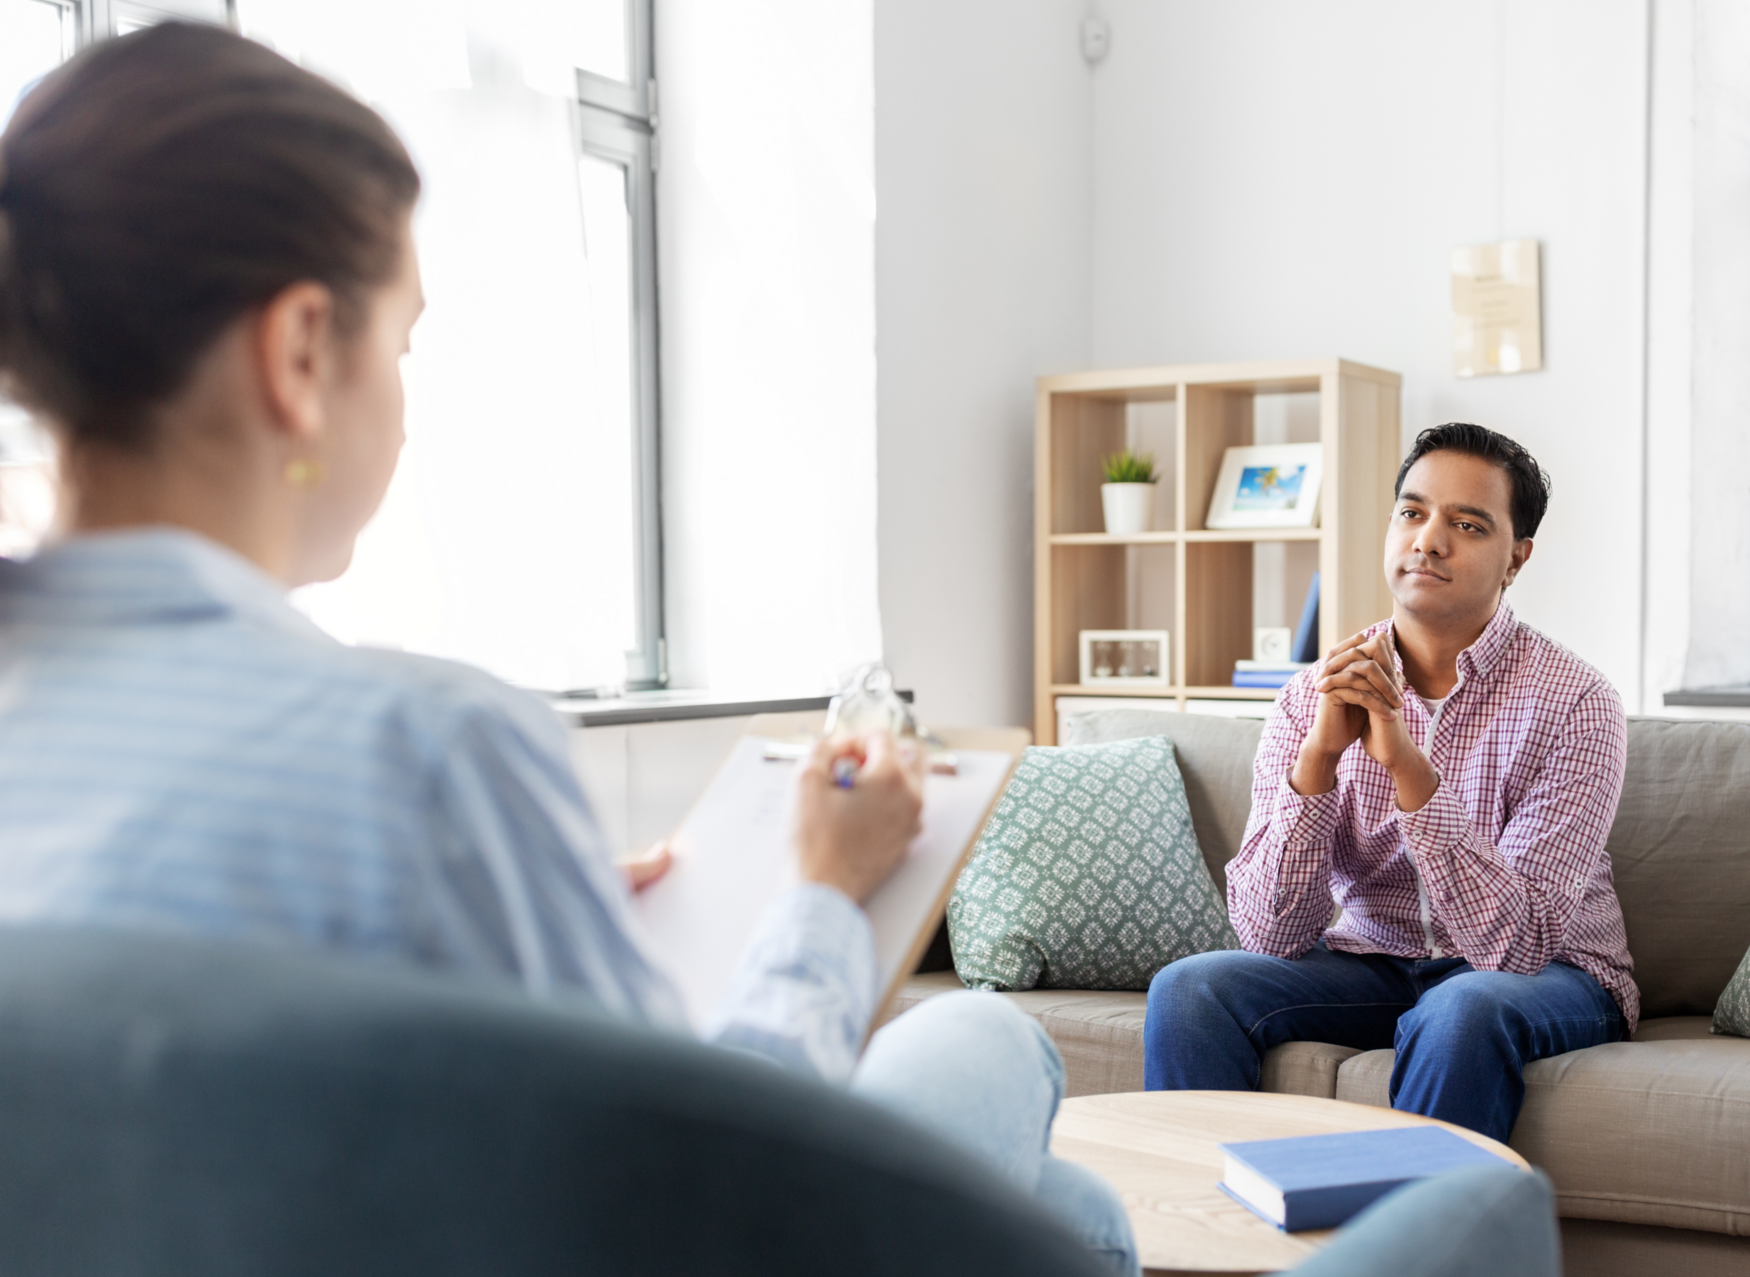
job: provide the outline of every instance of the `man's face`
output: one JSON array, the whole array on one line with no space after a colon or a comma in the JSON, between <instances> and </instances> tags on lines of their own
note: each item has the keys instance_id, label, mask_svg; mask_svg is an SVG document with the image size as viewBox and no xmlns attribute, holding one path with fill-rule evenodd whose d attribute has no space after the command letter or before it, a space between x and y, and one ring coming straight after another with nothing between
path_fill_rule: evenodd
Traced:
<instances>
[{"instance_id":1,"label":"man's face","mask_svg":"<svg viewBox=\"0 0 1750 1277\"><path fill-rule=\"evenodd\" d=\"M1432 623L1467 624L1491 616L1501 591L1512 581L1532 551L1531 539L1515 540L1510 514L1511 484L1507 470L1492 461L1453 451L1437 451L1420 458L1407 474L1393 511L1385 546L1385 574L1398 611Z\"/></svg>"}]
</instances>

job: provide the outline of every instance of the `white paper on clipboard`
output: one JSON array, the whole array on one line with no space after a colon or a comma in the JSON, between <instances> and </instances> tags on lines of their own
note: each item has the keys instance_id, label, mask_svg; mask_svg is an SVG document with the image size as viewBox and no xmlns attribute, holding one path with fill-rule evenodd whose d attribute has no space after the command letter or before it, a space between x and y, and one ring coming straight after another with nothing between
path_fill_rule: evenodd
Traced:
<instances>
[{"instance_id":1,"label":"white paper on clipboard","mask_svg":"<svg viewBox=\"0 0 1750 1277\"><path fill-rule=\"evenodd\" d=\"M658 960L664 963L684 997L690 1022L699 1027L726 994L739 960L767 906L798 879L790 837L790 812L796 763L767 761L763 737L742 737L670 843L675 859L667 875L636 897L635 907ZM998 751L955 749L959 774L926 776L922 828L898 869L864 905L873 927L881 994L893 987L923 928L929 925L1015 761L1014 754Z\"/></svg>"}]
</instances>

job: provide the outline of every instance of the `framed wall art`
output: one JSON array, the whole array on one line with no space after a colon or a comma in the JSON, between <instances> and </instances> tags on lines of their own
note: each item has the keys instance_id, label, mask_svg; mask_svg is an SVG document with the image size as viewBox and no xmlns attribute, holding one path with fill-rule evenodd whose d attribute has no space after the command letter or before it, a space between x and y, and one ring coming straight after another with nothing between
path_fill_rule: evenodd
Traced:
<instances>
[{"instance_id":1,"label":"framed wall art","mask_svg":"<svg viewBox=\"0 0 1750 1277\"><path fill-rule=\"evenodd\" d=\"M1204 525L1211 530L1304 527L1317 527L1319 494L1322 478L1322 444L1316 442L1226 448Z\"/></svg>"},{"instance_id":2,"label":"framed wall art","mask_svg":"<svg viewBox=\"0 0 1750 1277\"><path fill-rule=\"evenodd\" d=\"M1082 684L1112 687L1164 687L1170 685L1169 664L1169 633L1163 630L1082 630L1080 634L1080 680Z\"/></svg>"}]
</instances>

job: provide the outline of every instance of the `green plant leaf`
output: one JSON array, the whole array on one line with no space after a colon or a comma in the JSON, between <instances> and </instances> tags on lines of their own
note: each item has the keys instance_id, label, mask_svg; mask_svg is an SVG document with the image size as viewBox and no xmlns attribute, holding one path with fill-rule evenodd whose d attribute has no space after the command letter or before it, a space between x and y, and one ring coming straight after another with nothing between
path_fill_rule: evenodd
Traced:
<instances>
[{"instance_id":1,"label":"green plant leaf","mask_svg":"<svg viewBox=\"0 0 1750 1277\"><path fill-rule=\"evenodd\" d=\"M1102 458L1105 481L1109 483L1155 483L1157 479L1152 452L1139 454L1126 450Z\"/></svg>"}]
</instances>

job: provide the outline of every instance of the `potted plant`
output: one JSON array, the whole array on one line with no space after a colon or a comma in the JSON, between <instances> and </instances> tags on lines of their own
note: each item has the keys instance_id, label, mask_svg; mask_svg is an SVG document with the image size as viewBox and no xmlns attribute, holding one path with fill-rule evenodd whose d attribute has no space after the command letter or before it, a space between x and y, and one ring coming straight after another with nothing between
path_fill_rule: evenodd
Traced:
<instances>
[{"instance_id":1,"label":"potted plant","mask_svg":"<svg viewBox=\"0 0 1750 1277\"><path fill-rule=\"evenodd\" d=\"M1134 535L1149 530L1157 478L1152 453L1135 454L1128 449L1102 459L1105 478L1101 491L1106 533L1114 535Z\"/></svg>"}]
</instances>

